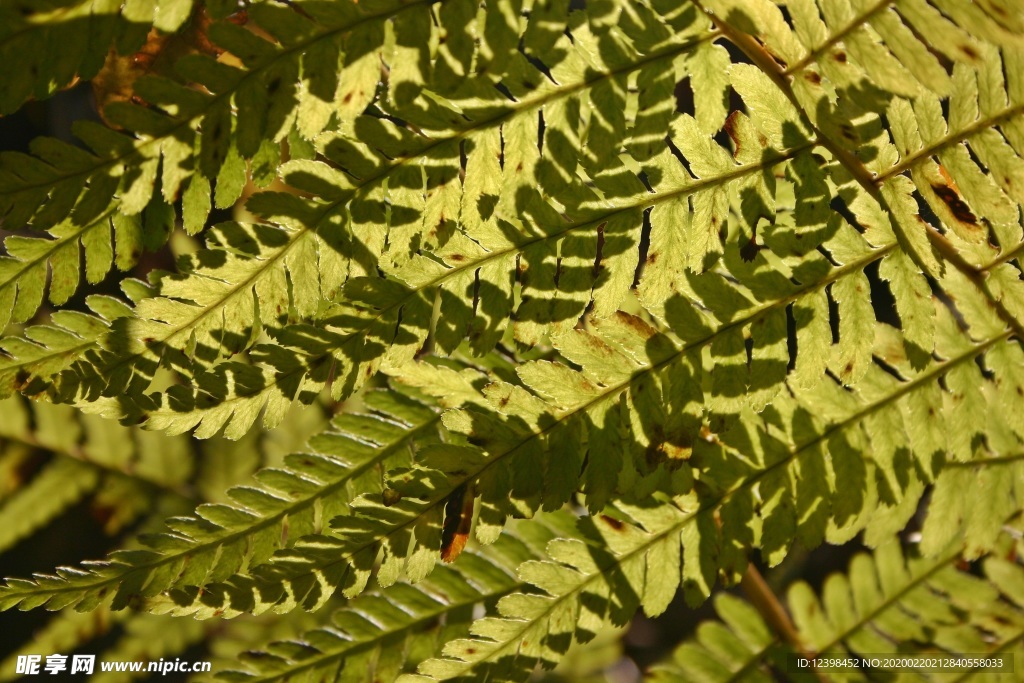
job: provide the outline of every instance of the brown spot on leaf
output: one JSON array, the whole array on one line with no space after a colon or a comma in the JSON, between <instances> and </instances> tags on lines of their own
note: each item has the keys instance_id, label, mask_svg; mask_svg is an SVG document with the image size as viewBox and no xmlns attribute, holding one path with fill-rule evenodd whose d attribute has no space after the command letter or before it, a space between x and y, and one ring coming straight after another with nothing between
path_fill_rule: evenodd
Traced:
<instances>
[{"instance_id":1,"label":"brown spot on leaf","mask_svg":"<svg viewBox=\"0 0 1024 683\"><path fill-rule=\"evenodd\" d=\"M948 185L936 184L932 184L932 189L941 200L945 203L956 218L960 221L967 224L973 225L977 225L977 219L955 189Z\"/></svg>"},{"instance_id":2,"label":"brown spot on leaf","mask_svg":"<svg viewBox=\"0 0 1024 683\"><path fill-rule=\"evenodd\" d=\"M605 522L608 526L617 531L621 531L625 528L625 524L621 521L607 515L600 515L600 519Z\"/></svg>"},{"instance_id":3,"label":"brown spot on leaf","mask_svg":"<svg viewBox=\"0 0 1024 683\"><path fill-rule=\"evenodd\" d=\"M738 156L741 148L741 144L738 132L736 129L738 117L740 116L740 111L734 111L728 117L724 125L724 129L734 143L735 148L735 152Z\"/></svg>"},{"instance_id":4,"label":"brown spot on leaf","mask_svg":"<svg viewBox=\"0 0 1024 683\"><path fill-rule=\"evenodd\" d=\"M804 74L804 79L815 85L819 85L822 80L821 76L817 72L809 71Z\"/></svg>"},{"instance_id":5,"label":"brown spot on leaf","mask_svg":"<svg viewBox=\"0 0 1024 683\"><path fill-rule=\"evenodd\" d=\"M847 54L843 51L838 51L832 56L836 61L840 63L847 63Z\"/></svg>"},{"instance_id":6,"label":"brown spot on leaf","mask_svg":"<svg viewBox=\"0 0 1024 683\"><path fill-rule=\"evenodd\" d=\"M352 99L354 94L353 92L348 92L343 99L343 104L348 104Z\"/></svg>"},{"instance_id":7,"label":"brown spot on leaf","mask_svg":"<svg viewBox=\"0 0 1024 683\"><path fill-rule=\"evenodd\" d=\"M440 555L442 560L447 563L455 561L465 547L468 540L472 522L474 499L474 494L471 488L465 484L461 484L453 490L446 500L442 530Z\"/></svg>"},{"instance_id":8,"label":"brown spot on leaf","mask_svg":"<svg viewBox=\"0 0 1024 683\"><path fill-rule=\"evenodd\" d=\"M456 262L460 262L464 261L466 257L461 254L453 254L449 256L448 255L447 260Z\"/></svg>"},{"instance_id":9,"label":"brown spot on leaf","mask_svg":"<svg viewBox=\"0 0 1024 683\"><path fill-rule=\"evenodd\" d=\"M652 336L653 332L652 328L640 318L620 311L616 315L616 320L630 327L644 338L648 338Z\"/></svg>"},{"instance_id":10,"label":"brown spot on leaf","mask_svg":"<svg viewBox=\"0 0 1024 683\"><path fill-rule=\"evenodd\" d=\"M973 60L978 60L979 56L978 52L970 45L962 45L958 48L969 58Z\"/></svg>"}]
</instances>

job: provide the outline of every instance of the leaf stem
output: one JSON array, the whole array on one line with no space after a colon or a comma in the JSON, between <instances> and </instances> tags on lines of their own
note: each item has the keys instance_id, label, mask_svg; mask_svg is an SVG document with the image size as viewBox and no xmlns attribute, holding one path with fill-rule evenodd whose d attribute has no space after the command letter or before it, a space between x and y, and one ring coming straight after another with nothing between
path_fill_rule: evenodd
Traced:
<instances>
[{"instance_id":1,"label":"leaf stem","mask_svg":"<svg viewBox=\"0 0 1024 683\"><path fill-rule=\"evenodd\" d=\"M803 122L815 137L814 142L827 149L853 177L853 178L873 196L877 198L880 194L873 175L854 154L829 138L814 122L796 96L790 84L788 73L753 36L732 26L716 14L708 11L699 0L691 0L696 7L707 14L721 34L743 52L764 74L768 76L795 108Z\"/></svg>"},{"instance_id":2,"label":"leaf stem","mask_svg":"<svg viewBox=\"0 0 1024 683\"><path fill-rule=\"evenodd\" d=\"M753 562L749 562L740 583L741 588L751 604L776 634L802 656L806 658L812 658L812 653L804 644L786 609L767 583ZM826 683L827 679L819 671L815 670L815 675L822 683Z\"/></svg>"}]
</instances>

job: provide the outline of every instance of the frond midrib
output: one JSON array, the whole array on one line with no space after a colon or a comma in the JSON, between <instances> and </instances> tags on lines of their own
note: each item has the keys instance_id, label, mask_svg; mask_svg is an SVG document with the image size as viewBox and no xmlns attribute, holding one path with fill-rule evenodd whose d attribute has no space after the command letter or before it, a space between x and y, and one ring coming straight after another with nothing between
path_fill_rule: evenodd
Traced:
<instances>
[{"instance_id":1,"label":"frond midrib","mask_svg":"<svg viewBox=\"0 0 1024 683\"><path fill-rule=\"evenodd\" d=\"M172 344L175 337L184 332L191 334L191 330L207 317L221 311L232 298L248 293L258 280L265 276L269 267L284 258L291 249L302 239L306 237L308 233L297 231L285 231L290 240L268 258L262 259L265 266L257 270L239 283L231 283L222 279L218 280L230 286L230 290L209 306L200 306L193 303L190 307L196 311L196 315L184 323L174 326L156 320L152 320L166 325L166 335L147 344L141 351L117 358L115 363L102 367L104 373L112 373L121 368L132 364L138 359L148 357L160 357L162 353L148 344ZM196 273L202 277L209 277L200 273Z\"/></svg>"},{"instance_id":2,"label":"frond midrib","mask_svg":"<svg viewBox=\"0 0 1024 683\"><path fill-rule=\"evenodd\" d=\"M945 468L962 469L971 469L977 467L982 467L999 466L1024 461L1024 452L1017 452L1012 454L1003 456L986 457L968 461L950 461L945 464Z\"/></svg>"},{"instance_id":3,"label":"frond midrib","mask_svg":"<svg viewBox=\"0 0 1024 683\"><path fill-rule=\"evenodd\" d=\"M959 131L951 132L939 139L906 157L899 163L876 177L875 182L880 185L887 180L912 168L925 159L951 146L965 141L973 136L999 125L1001 123L1024 113L1024 103L1007 107L989 116L980 118L969 126Z\"/></svg>"},{"instance_id":4,"label":"frond midrib","mask_svg":"<svg viewBox=\"0 0 1024 683\"><path fill-rule=\"evenodd\" d=\"M8 372L22 368L46 362L48 359L55 358L62 356L68 356L73 359L93 348L100 348L100 343L96 340L83 340L82 344L58 350L52 350L51 347L44 346L33 340L27 340L41 349L51 350L51 353L38 356L29 360L23 361L15 357L7 355L7 352L0 351L0 353L6 354L8 359L15 361L9 364L0 366L0 372ZM81 339L80 335L74 335Z\"/></svg>"},{"instance_id":5,"label":"frond midrib","mask_svg":"<svg viewBox=\"0 0 1024 683\"><path fill-rule=\"evenodd\" d=\"M26 237L22 239L37 241L44 241L48 243L48 248L38 256L33 259L23 260L15 256L8 255L7 258L17 262L21 268L15 270L10 278L0 283L0 292L17 285L21 277L29 270L43 263L48 263L52 255L59 250L66 247L73 241L79 240L90 231L99 227L105 227L110 228L109 220L114 211L112 207L88 224L77 228L71 235L57 236L51 234L52 240L39 237Z\"/></svg>"},{"instance_id":6,"label":"frond midrib","mask_svg":"<svg viewBox=\"0 0 1024 683\"><path fill-rule=\"evenodd\" d=\"M890 595L886 595L882 601L869 611L861 615L851 624L829 642L817 651L824 654L843 642L855 633L866 627L877 617L896 605L903 597L916 588L924 584L935 575L955 562L960 556L959 548L954 551L947 549L946 553L937 558L934 565L918 576L914 577L905 585Z\"/></svg>"},{"instance_id":7,"label":"frond midrib","mask_svg":"<svg viewBox=\"0 0 1024 683\"><path fill-rule=\"evenodd\" d=\"M731 26L718 17L712 15L712 19L727 38L746 54L756 68L762 71L795 108L801 119L817 137L817 141L832 153L834 157L850 175L889 215L894 215L887 201L881 194L881 182L870 172L856 155L824 133L814 122L808 111L796 96L789 79L779 64L765 54L759 43L750 35ZM984 282L978 279L979 272L963 259L959 253L946 254L944 261L963 274L988 299L998 316L1019 338L1024 339L1024 324L1008 311L999 299L991 294ZM938 149L955 143L990 127L984 125L987 119L981 119L962 131L945 136L939 143ZM925 233L930 243L942 237L933 226L925 223ZM1024 111L1024 103L1001 111L996 117L1012 116L1014 112ZM910 251L908 255L924 272L928 272L926 265L916 253ZM920 153L911 157L915 162L924 158ZM691 0L699 8L703 0Z\"/></svg>"}]
</instances>

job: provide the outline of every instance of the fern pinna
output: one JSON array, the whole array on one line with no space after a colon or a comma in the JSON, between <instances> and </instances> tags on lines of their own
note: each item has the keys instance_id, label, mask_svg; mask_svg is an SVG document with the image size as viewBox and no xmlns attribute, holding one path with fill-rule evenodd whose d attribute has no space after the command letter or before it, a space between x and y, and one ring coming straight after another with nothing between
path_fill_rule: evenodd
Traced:
<instances>
[{"instance_id":1,"label":"fern pinna","mask_svg":"<svg viewBox=\"0 0 1024 683\"><path fill-rule=\"evenodd\" d=\"M39 138L0 155L0 307L7 334L1 340L0 546L12 557L75 509L99 513L109 536L80 567L17 566L0 590L0 608L60 610L29 642L13 643L7 654L104 644L106 657L156 659L200 651L218 659L218 676L232 680L526 680L635 617L714 598L723 622L703 625L650 675L659 680L833 679L835 670L793 671L790 658L839 653L1016 653L1022 646L1020 537L1024 502L1024 293L1018 256L1024 248L1024 8L1015 0L155 0L11 0L0 3L0 52L11 71L0 85L0 114L14 114L69 89L91 86L99 117L74 123L74 139ZM821 589L823 605L800 583L784 606L756 576L767 567L770 585L822 544L874 547ZM724 591L735 583L749 589L749 603Z\"/></svg>"}]
</instances>

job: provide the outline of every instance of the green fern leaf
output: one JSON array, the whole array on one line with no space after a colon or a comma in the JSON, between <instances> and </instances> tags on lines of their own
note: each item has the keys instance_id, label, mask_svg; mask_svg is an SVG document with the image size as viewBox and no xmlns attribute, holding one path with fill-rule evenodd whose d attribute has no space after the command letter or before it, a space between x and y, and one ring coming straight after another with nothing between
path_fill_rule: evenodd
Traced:
<instances>
[{"instance_id":1,"label":"green fern leaf","mask_svg":"<svg viewBox=\"0 0 1024 683\"><path fill-rule=\"evenodd\" d=\"M251 204L250 208L288 226L293 241L289 243L290 256L286 259L269 258L244 266L252 276L247 282L257 277L269 281L277 281L284 276L286 262L311 254L312 245L316 243L320 259L320 286L306 279L297 291L296 309L299 314L310 315L319 294L329 299L337 289L338 284L325 285L339 282L339 267L343 278L347 269L351 275L359 275L360 271L331 255L332 251L348 252L357 245L349 238L339 242L336 237L325 244L324 237L328 230L337 231L335 225L339 219L338 204L349 199L348 183L337 172L325 176L321 166L295 162L286 169L286 177L302 189L311 189L333 200L336 194L339 200L327 205L303 205L295 200L286 206L283 195L275 198L269 196ZM356 131L361 131L364 123L368 131L374 131L380 151L359 143L357 148L362 159L345 152L345 147L353 147L353 142L347 139L326 137L321 144L325 154L338 159L346 170L362 180L352 189L365 197L361 205L370 206L376 203L381 183L387 179L392 193L404 185L405 181L395 183L397 176L406 176L413 171L408 164L423 153L449 166L458 161L459 147L453 144L445 145L443 140L424 139L420 141L408 141L413 145L411 149L385 144L384 135L396 135L402 131L370 116L357 119ZM574 79L551 94L543 90L526 97L522 102L506 103L494 111L483 109L483 120L450 138L455 143L459 137L483 127L480 137L487 133L487 140L496 140L496 127L513 114L536 115L536 109L544 105L555 96L574 97L578 91L620 73L637 68L654 69L654 64L668 61L693 45L694 41L683 36L678 45L661 50L651 57L637 56L634 63L628 63L606 74L601 72L597 76L581 72L569 72ZM442 203L450 200L441 198L444 193L433 193L429 188L435 184L445 184L458 170L447 170L442 166L436 175L427 173L427 196L437 196ZM446 213L453 218L459 215L458 195L454 195L455 204L446 210L442 205L433 208L425 207L426 213L441 216ZM365 256L355 255L363 274L376 270L371 264L381 254L372 252ZM197 327L202 331L204 324L188 321L181 331L179 345L189 338L190 333ZM204 320L220 319L215 308L204 307L198 314ZM483 350L494 343L498 330L494 325L504 322L497 320L490 323L491 330ZM366 211L354 199L350 215L357 217ZM383 248L385 233L379 233L379 240L364 240L372 250L376 241ZM169 295L175 297L188 292L176 287L169 290ZM234 333L240 332L242 339L251 338L243 324L243 330L229 330ZM311 240L306 231L313 225L318 234ZM471 263L459 269L460 273L471 274ZM423 222L424 229L436 228L428 219ZM528 138L536 138L536 132L522 131ZM337 186L328 192L325 188L326 181ZM165 334L142 336L162 340ZM543 74L536 72L534 76L539 82L543 80ZM230 242L230 234L218 241L222 243ZM377 169L366 163L370 160L376 160ZM232 308L245 310L249 307L243 304ZM628 287L628 282L620 282L619 289ZM108 375L107 369L100 367L100 374ZM396 238L389 238L393 247L397 245ZM398 209L392 209L392 217L398 216ZM427 264L420 259L416 269ZM621 271L628 281L627 268ZM410 232L403 240L413 239ZM356 226L353 231L357 234L362 231ZM211 284L205 280L199 280L205 286ZM66 389L62 394L65 398L70 394ZM467 256L453 255L453 260ZM107 390L112 394L117 392L116 388ZM152 319L146 310L142 314ZM472 93L477 99L481 93ZM366 288L356 286L355 291ZM411 175L410 182L417 182ZM392 202L398 198L392 194ZM471 205L463 200L463 206Z\"/></svg>"},{"instance_id":2,"label":"green fern leaf","mask_svg":"<svg viewBox=\"0 0 1024 683\"><path fill-rule=\"evenodd\" d=\"M47 288L49 301L56 305L64 304L78 290L80 277L79 267L84 252L86 267L84 272L89 283L96 284L104 279L115 262L120 270L127 270L136 264L143 247L141 221L105 214L82 226L77 226L71 221L64 221L47 231L49 238L10 236L3 241L7 254L0 263L0 304L5 312L0 321L5 330L9 322L26 322L34 316L42 302Z\"/></svg>"},{"instance_id":3,"label":"green fern leaf","mask_svg":"<svg viewBox=\"0 0 1024 683\"><path fill-rule=\"evenodd\" d=\"M114 534L149 510L154 496L181 501L183 488L191 474L193 454L184 439L154 440L152 435L91 416L77 416L67 406L54 406L46 403L28 404L18 396L4 400L0 428L0 437L11 451L4 457L12 462L12 479L17 482L17 462L30 467L33 459L20 457L19 453L48 452L53 456L38 473L22 485L15 485L0 507L3 531L0 535L0 548L7 550L30 533L50 523L71 506L87 500L92 508L103 511L105 532Z\"/></svg>"},{"instance_id":4,"label":"green fern leaf","mask_svg":"<svg viewBox=\"0 0 1024 683\"><path fill-rule=\"evenodd\" d=\"M742 0L543 2L452 0L250 3L245 27L230 2L210 3L209 45L167 51L164 64L130 83L136 101L105 106L104 118L125 132L87 124L76 131L89 151L46 140L0 160L0 214L11 231L0 271L0 301L16 325L33 319L45 298L64 307L83 281L97 282L168 239L180 198L184 231L204 230L211 209L237 206L236 219L208 229L205 249L180 260L178 274L152 273L150 286L127 280L128 304L93 297L93 316L63 312L4 341L0 388L59 403L34 412L43 427L75 408L85 413L53 446L107 471L97 501L112 503L116 527L142 514L143 484L114 473L134 471L164 488L180 490L188 473L170 464L185 438L149 448L162 434L240 439L204 466L197 489L214 500L97 563L0 587L0 608L112 608L208 618L319 609L340 593L379 621L342 609L338 629L267 646L244 677L333 676L337 665L414 680L523 679L611 624L662 611L678 592L692 605L739 578L754 550L776 567L794 548L861 539L878 553L826 587L822 607L797 589L791 603L808 643L779 644L756 620L746 631L709 626L678 655L685 676L715 680L770 675L790 650L867 652L878 641L962 652L1008 649L1020 638L1018 567L999 531L1024 508L1021 480L1024 302L1020 271L1024 19L1008 0ZM208 489L252 470L258 454L230 463L232 453L261 442L252 425L302 432L320 413L290 411L326 395L356 402L306 453L292 453L221 497ZM191 2L140 0L108 12L138 26L68 60L124 59L152 28L195 37ZM8 511L38 525L61 507L57 496L20 515L67 458L58 454L34 486L14 491ZM510 557L490 564L511 518L516 533L550 542L509 577ZM884 543L921 518L921 559L907 560ZM392 389L363 393L380 372L437 399L444 413ZM29 16L26 40L44 34L70 4L55 0ZM471 518L478 542L498 544L445 569L468 537ZM581 515L577 528L546 529L552 514L570 505ZM46 95L69 73L64 62L35 87ZM987 556L986 580L951 567ZM461 602L421 597L470 586ZM483 601L488 615L467 630L470 607ZM502 571L483 593L472 572ZM13 441L42 441L18 423ZM14 448L4 471L14 472L24 456ZM733 627L743 609L724 601ZM359 597L375 575L380 592Z\"/></svg>"},{"instance_id":5,"label":"green fern leaf","mask_svg":"<svg viewBox=\"0 0 1024 683\"><path fill-rule=\"evenodd\" d=\"M418 674L399 678L403 681L499 679L523 681L538 664L550 668L576 638L584 642L593 637L602 623L624 624L641 605L650 616L664 610L680 583L692 581L694 575L680 571L690 553L688 536L680 537L677 524L687 515L670 503L655 506L628 509L634 521L605 515L581 519L580 526L585 538L557 538L547 545L551 560L526 562L518 568L520 577L541 589L541 593L515 593L498 601L498 615L477 621L471 628L472 637L451 641L444 647L443 656L420 664ZM644 520L639 527L634 520Z\"/></svg>"},{"instance_id":6,"label":"green fern leaf","mask_svg":"<svg viewBox=\"0 0 1024 683\"><path fill-rule=\"evenodd\" d=\"M231 206L240 195L246 174L246 160L253 160L258 182L267 185L279 160L279 150L266 137L280 142L296 125L310 139L333 121L335 126L360 114L375 97L385 33L382 24L395 12L409 11L405 3L395 2L367 10L356 4L339 5L330 11L314 6L300 10L271 3L257 3L247 15L273 37L264 39L227 21L213 23L206 38L240 58L242 69L187 52L175 65L177 79L205 87L205 92L161 76L149 75L132 82L131 89L151 107L115 102L105 112L111 122L137 135L127 136L96 126L81 126L75 131L92 150L92 154L55 140L41 139L33 142L33 156L7 153L0 157L0 212L11 225L48 229L69 218L76 231L85 230L97 216L114 212L133 217L149 205L160 205L153 192L158 188L166 205L173 204L183 187L185 227L194 232L202 227L210 208L210 180L217 180L214 202L219 207ZM150 2L126 6L124 20L154 22L163 31L177 30L191 14L191 2ZM14 36L43 42L74 26L79 13L88 22L92 7L85 3L67 14L68 25L41 23L40 31L14 32ZM123 52L137 48L145 38L146 24L131 24L117 46ZM114 35L97 32L94 36L101 61L81 72L86 79L96 72ZM340 70L313 67L323 62L321 51L334 52ZM108 18L99 10L93 19L119 24L118 6L110 6ZM332 116L312 123L308 109L327 110ZM12 83L11 107L20 103L21 84ZM232 102L243 115L233 124ZM73 46L90 33L78 29ZM147 229L150 245L159 239L159 234ZM249 116L255 110L267 111L264 117ZM19 39L12 38L7 47L13 50ZM305 68L300 89L299 67Z\"/></svg>"},{"instance_id":7,"label":"green fern leaf","mask_svg":"<svg viewBox=\"0 0 1024 683\"><path fill-rule=\"evenodd\" d=\"M98 473L87 465L66 458L48 466L27 485L16 494L6 499L0 510L0 520L3 524L3 530L0 534L0 550L7 550L89 494L98 483Z\"/></svg>"},{"instance_id":8,"label":"green fern leaf","mask_svg":"<svg viewBox=\"0 0 1024 683\"><path fill-rule=\"evenodd\" d=\"M145 536L141 539L147 549L116 551L108 561L90 569L59 569L56 577L38 577L36 582L13 581L0 599L5 608L20 604L45 604L52 609L72 605L86 610L112 596L115 609L121 609L132 600L152 597L175 586L197 586L225 579L242 567L255 567L268 560L275 550L319 529L322 524L343 510L353 494L381 484L376 468L386 461L393 466L408 460L407 443L415 437L429 441L432 429L436 429L438 415L423 405L397 395L378 393L366 397L375 414L340 415L331 429L311 440L310 452L291 455L282 468L267 468L256 475L260 485L232 488L229 504L202 505L195 516L168 519L171 531Z\"/></svg>"},{"instance_id":9,"label":"green fern leaf","mask_svg":"<svg viewBox=\"0 0 1024 683\"><path fill-rule=\"evenodd\" d=\"M659 683L697 680L709 682L739 680L768 683L780 672L788 674L787 680L808 681L813 679L812 674L800 675L791 671L788 658L799 655L790 645L780 642L754 608L744 600L724 592L714 598L714 607L721 621L705 621L697 627L695 636L672 651L670 662L656 664L648 673L649 680Z\"/></svg>"},{"instance_id":10,"label":"green fern leaf","mask_svg":"<svg viewBox=\"0 0 1024 683\"><path fill-rule=\"evenodd\" d=\"M803 581L790 585L787 602L797 628L798 643L782 643L749 604L725 594L716 599L716 608L723 622L703 622L695 637L675 650L671 662L654 667L651 680L668 681L784 680L815 680L815 676L836 676L837 670L795 669L796 659L814 654L824 658L857 655L930 658L941 657L980 656L1014 651L1024 624L1024 617L1014 592L1024 575L1021 565L993 557L984 560L984 570L991 583L959 565L960 555L947 549L935 559L923 559L912 553L905 555L895 541L880 546L873 555L859 554L852 560L847 573L828 576L819 596ZM913 670L901 667L898 672L929 680L948 680L951 671ZM871 680L885 669L843 671L852 680ZM976 672L966 667L952 678L958 681Z\"/></svg>"},{"instance_id":11,"label":"green fern leaf","mask_svg":"<svg viewBox=\"0 0 1024 683\"><path fill-rule=\"evenodd\" d=\"M409 671L447 640L465 634L476 604L492 606L498 599L524 587L525 583L510 572L522 563L542 557L544 546L559 529L568 527L565 520L552 519L553 529L544 526L544 520L512 529L494 544L476 552L467 552L453 568L439 567L428 579L413 586L406 583L398 583L376 593L368 593L354 599L330 618L330 628L305 633L297 640L272 643L256 652L244 656L245 671L228 671L218 674L218 678L233 681L269 682L299 675L330 675L341 667L355 680L391 680L403 671Z\"/></svg>"},{"instance_id":12,"label":"green fern leaf","mask_svg":"<svg viewBox=\"0 0 1024 683\"><path fill-rule=\"evenodd\" d=\"M100 340L105 334L110 321L130 314L130 309L121 302L110 297L95 295L87 298L87 304L97 316L92 316L72 311L57 311L51 317L52 325L28 327L23 337L5 337L0 342L5 355L0 361L0 397L8 398L15 389L30 394L40 393L45 386L42 382L59 373L86 351L96 348Z\"/></svg>"}]
</instances>

